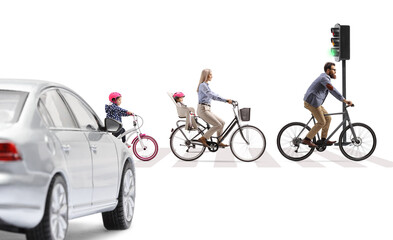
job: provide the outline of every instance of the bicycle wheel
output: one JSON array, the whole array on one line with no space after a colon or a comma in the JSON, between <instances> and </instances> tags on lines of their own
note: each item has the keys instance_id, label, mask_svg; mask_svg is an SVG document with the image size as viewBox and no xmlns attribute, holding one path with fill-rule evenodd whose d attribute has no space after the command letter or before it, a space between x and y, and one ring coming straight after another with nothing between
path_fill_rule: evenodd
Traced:
<instances>
[{"instance_id":1,"label":"bicycle wheel","mask_svg":"<svg viewBox=\"0 0 393 240\"><path fill-rule=\"evenodd\" d=\"M277 145L280 152L284 157L290 160L294 161L298 161L303 160L310 156L313 152L314 148L311 148L307 145L301 144L301 142L306 136L309 132L311 128L307 125L303 123L298 122L294 122L286 125L281 129L277 137ZM316 140L314 136L313 141L315 144Z\"/></svg>"},{"instance_id":2,"label":"bicycle wheel","mask_svg":"<svg viewBox=\"0 0 393 240\"><path fill-rule=\"evenodd\" d=\"M256 127L248 125L246 125L237 129L233 134L230 141L230 148L235 157L242 161L249 162L254 161L261 157L265 150L266 146L266 140L264 135L261 130Z\"/></svg>"},{"instance_id":3,"label":"bicycle wheel","mask_svg":"<svg viewBox=\"0 0 393 240\"><path fill-rule=\"evenodd\" d=\"M158 145L156 141L153 137L146 135L142 135L141 137L141 141L140 142L139 138L136 138L134 143L133 144L133 152L135 156L139 159L143 161L148 161L152 159L157 155L158 151ZM142 147L141 142L143 143L144 148Z\"/></svg>"},{"instance_id":4,"label":"bicycle wheel","mask_svg":"<svg viewBox=\"0 0 393 240\"><path fill-rule=\"evenodd\" d=\"M339 147L344 156L352 160L356 161L360 161L365 159L371 156L375 149L377 141L376 136L374 132L370 127L365 124L361 123L354 123L352 125L356 138L354 136L351 130L350 126L348 126L344 129L340 135L339 140ZM346 140L344 143L344 136L346 136Z\"/></svg>"},{"instance_id":5,"label":"bicycle wheel","mask_svg":"<svg viewBox=\"0 0 393 240\"><path fill-rule=\"evenodd\" d=\"M200 143L195 141L203 135L202 129L190 131L185 129L185 125L181 125L173 131L170 137L170 146L171 150L175 156L182 160L187 161L191 161L196 159L200 157L205 151L205 147Z\"/></svg>"}]
</instances>

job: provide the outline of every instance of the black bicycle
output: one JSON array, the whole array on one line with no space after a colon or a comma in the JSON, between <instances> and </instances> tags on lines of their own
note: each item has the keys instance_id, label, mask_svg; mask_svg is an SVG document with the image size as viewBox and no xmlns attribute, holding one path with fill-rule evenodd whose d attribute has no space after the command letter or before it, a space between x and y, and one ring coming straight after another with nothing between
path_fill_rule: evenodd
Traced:
<instances>
[{"instance_id":1,"label":"black bicycle","mask_svg":"<svg viewBox=\"0 0 393 240\"><path fill-rule=\"evenodd\" d=\"M261 130L254 126L248 125L241 125L241 121L239 119L239 114L242 121L250 121L250 108L243 108L239 110L238 102L232 101L234 116L233 120L219 137L211 137L207 142L209 151L216 152L219 148L219 144L224 141L233 129L237 128L232 135L230 141L230 148L235 157L242 161L251 162L249 161L254 161L261 157L265 150L266 146L266 140L264 135ZM170 147L173 153L180 159L186 161L192 161L202 156L206 148L197 140L203 135L206 130L210 129L210 125L204 121L205 125L200 123L201 118L196 117L198 129L194 130L185 130L185 124L180 125L184 120L177 121L177 129L172 129L172 133L170 137Z\"/></svg>"},{"instance_id":2,"label":"black bicycle","mask_svg":"<svg viewBox=\"0 0 393 240\"><path fill-rule=\"evenodd\" d=\"M290 123L283 127L280 131L277 138L277 145L281 154L288 159L295 161L303 160L310 156L315 149L320 152L323 152L327 147L326 143L338 130L341 127L347 122L347 126L342 131L339 137L338 145L344 156L352 160L357 161L363 160L371 156L376 147L377 140L374 132L368 125L361 123L351 123L347 109L350 106L346 106L344 112L328 114L324 116L337 115L344 115L343 120L340 124L330 135L325 141L322 141L318 133L312 140L318 147L310 147L301 143L311 129L308 125L312 120L315 126L316 121L312 115L311 119L306 124L299 122Z\"/></svg>"}]
</instances>

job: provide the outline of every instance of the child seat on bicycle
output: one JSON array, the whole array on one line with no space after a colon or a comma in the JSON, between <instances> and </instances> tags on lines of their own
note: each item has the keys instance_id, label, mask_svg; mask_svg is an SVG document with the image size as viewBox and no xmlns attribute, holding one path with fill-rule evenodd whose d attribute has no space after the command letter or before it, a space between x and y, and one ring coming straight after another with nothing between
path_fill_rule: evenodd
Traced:
<instances>
[{"instance_id":1,"label":"child seat on bicycle","mask_svg":"<svg viewBox=\"0 0 393 240\"><path fill-rule=\"evenodd\" d=\"M186 122L185 127L188 130L196 130L197 128L197 124L195 118L195 109L192 107L186 107L188 106L183 103L183 100L185 96L182 92L177 92L173 94L172 94L168 92L168 96L169 96L176 106L177 113L179 118L186 118Z\"/></svg>"}]
</instances>

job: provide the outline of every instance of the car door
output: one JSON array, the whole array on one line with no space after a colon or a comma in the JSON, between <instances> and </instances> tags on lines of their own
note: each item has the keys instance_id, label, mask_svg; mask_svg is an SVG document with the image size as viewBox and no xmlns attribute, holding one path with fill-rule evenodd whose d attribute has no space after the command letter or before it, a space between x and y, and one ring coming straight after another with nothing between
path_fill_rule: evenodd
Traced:
<instances>
[{"instance_id":1,"label":"car door","mask_svg":"<svg viewBox=\"0 0 393 240\"><path fill-rule=\"evenodd\" d=\"M71 211L76 211L80 209L86 208L91 206L93 188L92 173L92 160L88 141L83 131L80 131L77 125L60 95L59 94L57 89L53 89L46 91L40 96L39 105L39 109L44 120L47 124L50 131L60 143L61 147L60 151L64 154L66 174L68 175L68 180L67 184L69 189L70 197L69 202Z\"/></svg>"},{"instance_id":2,"label":"car door","mask_svg":"<svg viewBox=\"0 0 393 240\"><path fill-rule=\"evenodd\" d=\"M84 132L89 142L93 161L93 184L94 188L93 193L93 200L92 198L93 205L104 205L108 203L113 203L117 198L119 179L119 165L116 148L113 141L113 137L106 132L100 130L100 126L98 118L91 109L84 101L74 94L65 90L61 90L61 92L73 113L79 126L80 130Z\"/></svg>"}]
</instances>

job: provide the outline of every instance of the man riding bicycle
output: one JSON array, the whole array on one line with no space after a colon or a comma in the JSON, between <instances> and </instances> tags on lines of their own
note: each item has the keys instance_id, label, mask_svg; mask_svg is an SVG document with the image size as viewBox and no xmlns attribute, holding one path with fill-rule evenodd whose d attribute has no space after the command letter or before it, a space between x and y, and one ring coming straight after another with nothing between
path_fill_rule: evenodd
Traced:
<instances>
[{"instance_id":1,"label":"man riding bicycle","mask_svg":"<svg viewBox=\"0 0 393 240\"><path fill-rule=\"evenodd\" d=\"M311 147L315 147L318 146L311 141L321 128L322 130L322 141L326 141L331 120L331 116L324 116L328 113L322 105L326 98L329 92L336 98L340 101L344 102L348 105L354 105L351 101L345 99L339 91L335 88L333 86L331 82L331 78L336 79L336 71L335 64L331 62L327 62L324 67L325 72L320 75L311 85L308 89L304 97L304 106L310 111L317 121L317 122L310 131L307 135L305 139L302 140L302 143ZM333 145L337 141L327 141L325 145L329 146Z\"/></svg>"}]
</instances>

